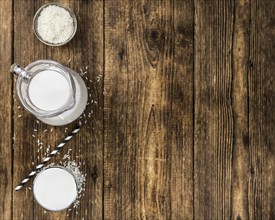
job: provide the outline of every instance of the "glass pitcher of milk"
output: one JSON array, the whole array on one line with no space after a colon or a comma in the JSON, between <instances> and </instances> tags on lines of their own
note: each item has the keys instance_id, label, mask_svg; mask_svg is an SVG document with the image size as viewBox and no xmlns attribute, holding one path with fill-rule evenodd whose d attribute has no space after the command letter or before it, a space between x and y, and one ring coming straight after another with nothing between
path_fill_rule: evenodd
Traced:
<instances>
[{"instance_id":1,"label":"glass pitcher of milk","mask_svg":"<svg viewBox=\"0 0 275 220\"><path fill-rule=\"evenodd\" d=\"M77 119L84 111L88 100L87 88L81 76L72 70L52 60L39 60L30 64L23 68L16 64L11 65L11 72L18 76L16 88L17 90L17 94L24 108L43 122L50 125L59 126L67 124Z\"/></svg>"}]
</instances>

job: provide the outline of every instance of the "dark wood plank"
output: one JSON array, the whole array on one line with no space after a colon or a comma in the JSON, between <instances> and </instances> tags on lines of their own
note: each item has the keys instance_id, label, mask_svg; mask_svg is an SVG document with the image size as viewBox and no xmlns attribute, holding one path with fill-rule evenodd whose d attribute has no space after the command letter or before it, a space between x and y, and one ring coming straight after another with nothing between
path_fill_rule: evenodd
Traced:
<instances>
[{"instance_id":1,"label":"dark wood plank","mask_svg":"<svg viewBox=\"0 0 275 220\"><path fill-rule=\"evenodd\" d=\"M233 122L232 95L233 59L232 61L233 47L234 1L216 1L195 1L195 96L194 159L194 169L195 187L194 194L195 198L194 209L194 215L195 219L230 219L231 215L231 208L232 166L233 142Z\"/></svg>"},{"instance_id":2,"label":"dark wood plank","mask_svg":"<svg viewBox=\"0 0 275 220\"><path fill-rule=\"evenodd\" d=\"M9 73L9 67L12 60L12 2L8 0L4 0L0 2L0 59L1 63L0 68L0 92L1 96L0 107L0 120L1 124L0 131L1 134L0 139L0 187L0 219L12 219L12 79Z\"/></svg>"},{"instance_id":3,"label":"dark wood plank","mask_svg":"<svg viewBox=\"0 0 275 220\"><path fill-rule=\"evenodd\" d=\"M53 213L44 211L34 200L29 185L20 192L11 191L44 155L45 147L37 153L37 139L54 147L77 123L60 127L53 127L40 123L22 108L16 96L12 102L12 82L8 69L12 61L12 1L0 0L0 79L1 109L0 166L1 200L0 219L102 219L142 219L275 219L275 205L274 104L275 88L273 71L275 67L274 57L275 45L274 19L275 2L267 0L224 0L194 1L190 0L138 1L94 1L64 0L60 1L75 10L79 23L79 29L74 39L67 45L56 48L45 46L36 39L31 29L33 15L39 7L49 1L39 0L14 0L14 61L24 66L37 59L53 59L76 70L89 66L88 77L94 81L88 84L93 98L98 104L89 105L87 111L93 110L94 116L87 121L80 134L53 161L58 163L69 149L73 149L71 159L84 163L81 170L87 174L86 191L77 210ZM105 97L103 102L103 82L96 77L103 74L105 67ZM14 159L11 151L13 126L14 130ZM14 112L14 123L12 123L13 108ZM104 132L104 152L103 147L103 128Z\"/></svg>"},{"instance_id":4,"label":"dark wood plank","mask_svg":"<svg viewBox=\"0 0 275 220\"><path fill-rule=\"evenodd\" d=\"M191 0L176 0L173 5L174 15L174 26L174 56L172 62L173 62L172 79L170 87L171 87L171 96L168 104L171 106L171 119L168 128L172 134L170 138L171 144L170 146L172 150L171 163L171 219L193 219L193 204L194 200L193 195L193 155L193 117L194 105L193 101L194 69L194 14L194 2Z\"/></svg>"},{"instance_id":5,"label":"dark wood plank","mask_svg":"<svg viewBox=\"0 0 275 220\"><path fill-rule=\"evenodd\" d=\"M38 162L36 158L36 139L32 138L31 131L35 125L35 118L22 109L16 93L16 81L14 81L14 132L14 163L13 170L14 174L13 183L14 188L18 184L33 167L32 162L36 164ZM38 51L34 49L34 43L35 37L31 30L32 26L32 17L34 12L32 1L22 1L14 1L14 11L16 11L16 16L14 16L14 62L18 63L23 66L27 65L31 61L35 60L35 55ZM32 193L28 188L31 184L22 190L23 191L13 193L13 215L15 219L33 219L33 207L34 203Z\"/></svg>"},{"instance_id":6,"label":"dark wood plank","mask_svg":"<svg viewBox=\"0 0 275 220\"><path fill-rule=\"evenodd\" d=\"M59 163L62 159L63 154L72 148L71 159L83 163L81 170L87 174L86 181L86 190L80 201L80 207L68 213L66 211L58 212L45 212L33 199L32 192L26 187L22 191L14 193L14 218L23 219L98 219L102 218L102 198L103 164L102 160L103 140L103 80L97 82L97 75L103 75L103 1L71 1L67 0L61 1L63 4L69 6L76 14L78 21L78 29L76 35L71 42L61 47L51 47L44 45L36 39L31 29L32 19L36 11L40 6L49 1L39 0L29 0L27 1L15 0L15 9L17 16L15 16L15 61L23 66L35 60L42 59L50 59L55 60L79 72L80 68L85 70L86 66L89 67L87 76L94 82L87 82L90 88L91 98L98 102L88 106L86 112L93 110L93 116L89 119L86 113L87 122L76 137L65 147L60 156L55 158L52 162ZM41 123L37 124L35 117L26 112L21 108L17 109L18 99L15 108L15 135L14 174L14 185L20 182L33 166L32 162L35 164L39 162L45 153L46 147L37 152L37 140L44 142L44 146L51 145L51 150L63 139L68 132L76 126L77 122L71 124L66 126L56 127L51 126ZM35 128L39 132L34 132ZM31 137L34 133L35 138ZM23 116L18 118L19 114ZM86 119L81 121L84 123ZM49 132L53 128L53 132Z\"/></svg>"},{"instance_id":7,"label":"dark wood plank","mask_svg":"<svg viewBox=\"0 0 275 220\"><path fill-rule=\"evenodd\" d=\"M275 141L275 116L274 112L275 106L275 76L274 72L275 64L275 12L275 2L267 0L258 0L250 2L250 20L249 43L248 78L248 105L249 127L249 170L248 195L248 207L250 219L275 219L275 153L274 149Z\"/></svg>"},{"instance_id":8,"label":"dark wood plank","mask_svg":"<svg viewBox=\"0 0 275 220\"><path fill-rule=\"evenodd\" d=\"M192 219L193 215L192 177L193 161L192 149L193 145L193 57L193 3L189 1L105 1L105 79L104 83L106 92L104 104L104 215L105 219L162 219L181 218Z\"/></svg>"}]
</instances>

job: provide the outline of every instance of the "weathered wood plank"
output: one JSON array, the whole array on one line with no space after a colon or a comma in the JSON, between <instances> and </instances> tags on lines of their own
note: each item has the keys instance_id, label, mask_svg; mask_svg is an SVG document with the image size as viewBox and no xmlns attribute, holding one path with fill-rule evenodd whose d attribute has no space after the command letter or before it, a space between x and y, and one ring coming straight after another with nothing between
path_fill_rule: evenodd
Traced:
<instances>
[{"instance_id":1,"label":"weathered wood plank","mask_svg":"<svg viewBox=\"0 0 275 220\"><path fill-rule=\"evenodd\" d=\"M275 1L264 0L250 1L250 19L249 42L248 77L248 99L249 135L249 168L250 172L248 186L248 203L249 219L275 219L275 153L274 149L275 141L275 116L274 112L275 106L275 76L274 72L275 64L275 13Z\"/></svg>"},{"instance_id":2,"label":"weathered wood plank","mask_svg":"<svg viewBox=\"0 0 275 220\"><path fill-rule=\"evenodd\" d=\"M232 164L233 128L232 93L233 59L232 58L233 50L232 46L233 42L234 1L229 1L195 1L195 104L194 151L194 169L195 187L194 194L195 198L194 209L194 215L195 219L230 219L231 201Z\"/></svg>"},{"instance_id":3,"label":"weathered wood plank","mask_svg":"<svg viewBox=\"0 0 275 220\"><path fill-rule=\"evenodd\" d=\"M21 191L12 193L12 189L43 156L45 148L37 153L37 139L54 147L75 124L54 128L41 123L37 124L36 119L24 110L15 96L14 103L14 124L12 124L12 84L8 69L12 61L12 1L0 0L0 61L0 91L3 98L0 103L1 117L0 157L2 162L0 166L1 198L0 219L91 219L145 219L275 219L275 212L274 121L274 58L275 44L274 19L275 3L269 0L207 1L178 0L152 1L97 1L61 0L65 4L72 8L77 15L79 28L75 37L69 44L57 48L45 46L36 39L31 29L33 15L40 6L49 1L39 0L14 0L14 61L24 66L37 59L53 59L76 70L89 68L87 76L94 81L89 83L92 98L98 102L88 106L88 111L93 110L94 115L87 123L81 132L54 161L58 163L67 149L72 149L71 160L85 162L81 169L87 174L86 192L80 201L80 208L71 212L46 213L34 200L28 186ZM101 76L105 67L105 99L103 103L103 84ZM13 126L14 130L14 159L11 152ZM103 153L103 128L105 132ZM103 124L103 106L104 110L104 129Z\"/></svg>"},{"instance_id":4,"label":"weathered wood plank","mask_svg":"<svg viewBox=\"0 0 275 220\"><path fill-rule=\"evenodd\" d=\"M170 199L167 181L170 176L170 155L165 154L167 148L163 141L166 133L160 117L167 107L167 99L161 95L163 74L159 67L163 55L164 27L160 6L156 3L154 11L150 4L139 1L105 1L105 7L105 36L105 86L106 92L104 110L105 118L104 177L104 218L109 219L122 219L145 218L154 219L163 218L170 215L169 203ZM143 19L143 12L148 18Z\"/></svg>"},{"instance_id":5,"label":"weathered wood plank","mask_svg":"<svg viewBox=\"0 0 275 220\"><path fill-rule=\"evenodd\" d=\"M12 60L12 18L13 14L12 9L12 2L8 0L0 1L0 59L1 63L0 68L0 92L1 96L0 107L0 120L1 124L0 131L1 134L0 139L0 187L0 219L12 219L12 162L12 79L9 73L9 67Z\"/></svg>"},{"instance_id":6,"label":"weathered wood plank","mask_svg":"<svg viewBox=\"0 0 275 220\"><path fill-rule=\"evenodd\" d=\"M35 126L35 118L22 109L16 93L16 77L15 76L14 86L14 134L14 163L13 170L14 174L13 183L14 188L25 176L31 169L33 167L32 162L37 164L37 160L33 159L36 157L36 140L32 138L31 133L32 126ZM31 31L32 25L33 5L33 1L14 1L14 11L17 13L14 17L14 62L16 62L23 66L34 60L37 53L34 49L34 43L35 37ZM20 192L13 191L13 215L15 219L33 219L33 205L34 205L32 193L28 188L30 185Z\"/></svg>"},{"instance_id":7,"label":"weathered wood plank","mask_svg":"<svg viewBox=\"0 0 275 220\"><path fill-rule=\"evenodd\" d=\"M243 1L236 1L235 6L234 40L233 45L233 71L234 71L232 87L232 97L234 121L234 137L233 154L232 199L232 219L249 219L248 212L248 202L247 198L248 194L248 182L250 174L249 169L249 148L248 125L248 86L247 77L248 65L247 65L249 54L249 31L250 9L250 4L249 0Z\"/></svg>"},{"instance_id":8,"label":"weathered wood plank","mask_svg":"<svg viewBox=\"0 0 275 220\"><path fill-rule=\"evenodd\" d=\"M194 200L193 195L193 140L193 121L194 105L193 100L194 72L194 17L194 1L179 0L175 1L173 6L174 14L174 56L172 61L173 63L173 78L171 82L171 97L168 104L171 105L171 117L169 127L169 129L172 134L170 138L172 151L171 174L171 219L193 219L193 204Z\"/></svg>"},{"instance_id":9,"label":"weathered wood plank","mask_svg":"<svg viewBox=\"0 0 275 220\"><path fill-rule=\"evenodd\" d=\"M132 1L105 1L105 87L106 93L104 105L104 204L104 215L106 219L166 219L186 217L192 219L193 214L192 177L193 160L192 156L193 140L193 123L192 119L193 111L193 14L191 1Z\"/></svg>"},{"instance_id":10,"label":"weathered wood plank","mask_svg":"<svg viewBox=\"0 0 275 220\"><path fill-rule=\"evenodd\" d=\"M80 69L85 70L88 65L88 72L86 76L94 82L88 82L90 88L91 98L97 102L87 107L87 112L93 111L93 115L90 119L87 113L85 120L83 115L82 123L87 122L75 139L70 142L62 152L60 156L55 158L52 162L59 163L62 159L63 154L72 148L71 155L71 160L83 163L81 170L87 174L86 181L86 191L80 200L80 207L70 212L45 212L33 199L32 193L27 187L15 193L14 200L14 217L20 219L101 219L103 210L102 207L102 197L103 165L102 161L103 139L103 80L97 82L97 75L103 75L103 1L73 1L65 0L60 2L70 7L76 14L78 21L78 29L76 35L71 42L61 47L50 47L42 44L34 35L31 29L32 19L38 8L48 1L40 0L29 0L27 1L15 0L15 9L16 13L15 20L15 61L23 66L35 60L42 59L50 59L55 60L79 72ZM51 150L63 139L68 132L76 126L77 122L71 124L66 126L56 127L51 126L41 123L37 124L35 118L21 108L17 110L18 100L15 106L15 148L16 146L14 161L14 184L18 184L33 166L31 162L38 163L44 155L47 145L51 145ZM38 139L44 143L44 147L37 153L37 143ZM18 115L23 115L19 119ZM34 129L38 130L36 133Z\"/></svg>"}]
</instances>

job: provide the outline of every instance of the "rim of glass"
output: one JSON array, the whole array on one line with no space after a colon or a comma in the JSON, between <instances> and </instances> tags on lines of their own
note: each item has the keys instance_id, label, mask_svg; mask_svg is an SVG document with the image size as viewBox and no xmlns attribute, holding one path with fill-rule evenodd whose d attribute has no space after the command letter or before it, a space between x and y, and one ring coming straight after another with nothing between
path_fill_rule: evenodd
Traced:
<instances>
[{"instance_id":1,"label":"rim of glass","mask_svg":"<svg viewBox=\"0 0 275 220\"><path fill-rule=\"evenodd\" d=\"M22 83L27 83L21 77L17 78L17 93L19 96L21 102L25 109L35 116L44 117L53 117L58 115L72 108L75 104L75 86L74 81L72 77L65 68L60 64L54 61L50 60L38 60L34 62L33 62L25 67L25 69L27 72L32 68L38 65L51 65L60 69L60 75L61 73L66 80L67 80L70 87L70 92L69 97L67 101L64 105L57 109L48 111L39 108L32 103L30 98L28 95L27 98L32 106L31 107L28 103L24 98L24 95L22 94L21 87ZM36 71L29 77L33 77L41 71ZM28 83L29 84L31 80L31 79ZM32 73L31 70L30 73Z\"/></svg>"},{"instance_id":2,"label":"rim of glass","mask_svg":"<svg viewBox=\"0 0 275 220\"><path fill-rule=\"evenodd\" d=\"M66 171L72 175L73 176L76 187L76 193L75 197L71 203L66 207L62 209L57 210L53 210L49 209L44 206L37 200L34 190L33 190L33 194L36 202L43 208L49 211L57 212L60 211L67 209L76 201L78 194L78 189L76 178L72 171L67 168L63 166L57 165L53 165L55 166L48 167L40 171L36 176L33 182L33 189L34 189L35 182L37 178L38 178L40 174L49 169L54 168L62 169Z\"/></svg>"},{"instance_id":3,"label":"rim of glass","mask_svg":"<svg viewBox=\"0 0 275 220\"><path fill-rule=\"evenodd\" d=\"M63 4L56 2L50 2L52 3L47 3L41 6L37 11L34 16L33 21L32 28L36 37L43 43L49 46L61 46L67 44L74 36L77 30L77 20L75 15L73 11L68 7L63 5ZM39 16L43 9L51 5L55 5L63 8L67 11L68 11L71 16L73 20L73 22L74 30L69 38L64 42L56 44L48 42L48 41L43 40L43 39L39 34L37 30L37 20Z\"/></svg>"}]
</instances>

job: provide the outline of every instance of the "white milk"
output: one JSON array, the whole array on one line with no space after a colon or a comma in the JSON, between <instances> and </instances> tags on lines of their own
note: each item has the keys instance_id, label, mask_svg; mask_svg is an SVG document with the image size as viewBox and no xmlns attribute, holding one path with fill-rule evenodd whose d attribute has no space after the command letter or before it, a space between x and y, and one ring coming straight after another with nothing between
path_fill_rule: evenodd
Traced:
<instances>
[{"instance_id":1,"label":"white milk","mask_svg":"<svg viewBox=\"0 0 275 220\"><path fill-rule=\"evenodd\" d=\"M77 196L77 186L74 177L71 173L64 169L56 167L52 167L54 168L49 168L43 171L36 177L34 181L33 190L34 196L37 202L44 208L48 210L55 211L59 211L68 208L75 200Z\"/></svg>"},{"instance_id":2,"label":"white milk","mask_svg":"<svg viewBox=\"0 0 275 220\"><path fill-rule=\"evenodd\" d=\"M66 78L61 74L53 70L46 70L40 72L36 75L33 78L30 82L29 87L29 97L33 104L37 107L43 110L49 111L58 109L66 104L69 98L70 94L70 87L68 82Z\"/></svg>"},{"instance_id":3,"label":"white milk","mask_svg":"<svg viewBox=\"0 0 275 220\"><path fill-rule=\"evenodd\" d=\"M56 126L64 125L70 123L75 120L82 114L86 107L86 105L88 98L87 88L84 81L83 80L79 74L75 72L70 69L67 69L69 73L70 73L75 84L75 104L73 108L67 111L66 111L60 115L51 118L39 117L38 118L45 123L48 124Z\"/></svg>"},{"instance_id":4,"label":"white milk","mask_svg":"<svg viewBox=\"0 0 275 220\"><path fill-rule=\"evenodd\" d=\"M17 66L19 65L13 66L12 72L21 77L17 81L17 93L23 106L31 113L43 122L50 125L59 126L68 124L76 120L83 112L85 110L88 99L88 92L84 81L79 74L71 69L61 65L55 61L49 60L38 60L26 66L25 70ZM25 79L23 76L25 72Z\"/></svg>"}]
</instances>

